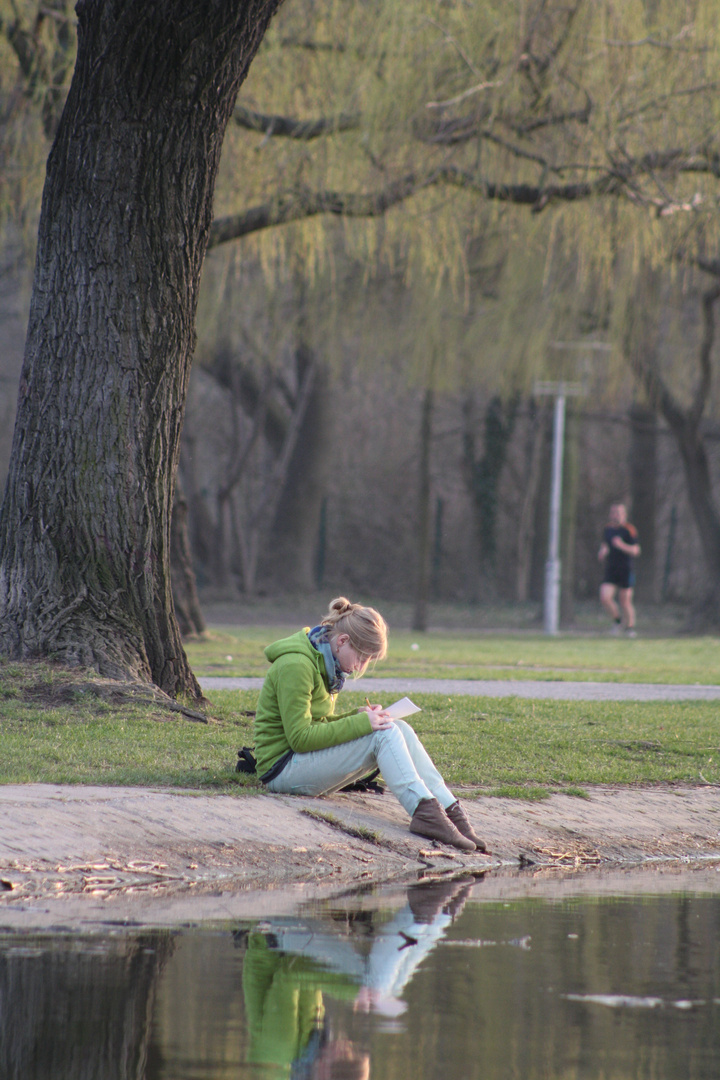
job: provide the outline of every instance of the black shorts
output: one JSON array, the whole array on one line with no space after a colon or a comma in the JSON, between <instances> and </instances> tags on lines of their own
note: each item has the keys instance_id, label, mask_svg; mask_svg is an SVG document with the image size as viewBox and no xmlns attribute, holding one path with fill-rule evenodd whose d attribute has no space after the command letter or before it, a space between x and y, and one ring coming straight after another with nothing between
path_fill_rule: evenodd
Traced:
<instances>
[{"instance_id":1,"label":"black shorts","mask_svg":"<svg viewBox=\"0 0 720 1080\"><path fill-rule=\"evenodd\" d=\"M622 589L628 589L633 587L635 583L635 575L632 569L618 569L606 571L603 580L603 584L611 584Z\"/></svg>"}]
</instances>

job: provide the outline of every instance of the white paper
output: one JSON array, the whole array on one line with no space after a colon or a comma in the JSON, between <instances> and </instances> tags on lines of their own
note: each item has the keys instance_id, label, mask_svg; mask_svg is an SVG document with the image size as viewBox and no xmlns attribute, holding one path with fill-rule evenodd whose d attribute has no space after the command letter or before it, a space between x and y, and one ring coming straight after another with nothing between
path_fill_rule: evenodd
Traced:
<instances>
[{"instance_id":1,"label":"white paper","mask_svg":"<svg viewBox=\"0 0 720 1080\"><path fill-rule=\"evenodd\" d=\"M419 707L414 704L408 697L404 697L383 710L383 711L394 719L406 717L416 712L421 711Z\"/></svg>"}]
</instances>

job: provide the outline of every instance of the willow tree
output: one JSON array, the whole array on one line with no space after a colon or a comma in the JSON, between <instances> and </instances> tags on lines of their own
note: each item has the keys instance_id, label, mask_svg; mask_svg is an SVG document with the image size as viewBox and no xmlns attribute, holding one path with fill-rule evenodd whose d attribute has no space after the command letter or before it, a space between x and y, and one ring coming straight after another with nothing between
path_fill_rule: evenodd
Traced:
<instances>
[{"instance_id":1,"label":"willow tree","mask_svg":"<svg viewBox=\"0 0 720 1080\"><path fill-rule=\"evenodd\" d=\"M165 691L201 693L184 656L172 607L169 570L170 517L201 270L212 219L213 195L224 134L238 91L279 0L267 0L79 0L77 63L48 162L41 212L33 292L8 481L0 519L0 649L15 657L51 656L67 664L90 665L109 675L151 680Z\"/></svg>"},{"instance_id":2,"label":"willow tree","mask_svg":"<svg viewBox=\"0 0 720 1080\"><path fill-rule=\"evenodd\" d=\"M653 233L653 245L667 244L656 229L641 229L636 210L641 207L663 222L695 212L710 216L719 167L715 139L718 10L713 0L614 3L609 0L547 0L510 4L497 0L474 4L417 0L401 5L381 0L359 7L346 0L300 1L284 9L267 38L238 104L228 134L220 200L210 246L283 224L317 218L382 219L382 227L345 225L348 242L362 252L395 261L410 253L427 270L462 278L470 243L488 224L487 204L523 206L534 213L592 203L598 212L569 216L590 264L612 257L611 217L622 234ZM264 258L299 247L317 264L325 224L318 222L304 232L263 232ZM236 186L231 176L252 161L252 184ZM413 199L411 212L388 213Z\"/></svg>"},{"instance_id":3,"label":"willow tree","mask_svg":"<svg viewBox=\"0 0 720 1080\"><path fill-rule=\"evenodd\" d=\"M603 338L668 418L659 379L624 348L628 330L613 313L615 287L627 287L626 267L664 269L671 276L682 265L708 265L717 255L720 234L717 205L720 152L718 138L719 10L713 0L614 3L609 0L538 0L534 3L429 3L349 5L342 0L314 3L311 32L302 2L285 8L238 103L228 137L227 178L252 156L255 188L224 186L210 245L253 235L267 267L302 256L311 270L331 253L329 222L341 218L347 247L371 266L383 261L402 268L408 283L448 281L469 313L474 310L473 251L491 229L504 240L497 318L457 319L458 332L447 343L448 366L473 349L479 358L477 376L490 391L529 388L537 375L557 375L548 343L562 332ZM677 440L708 567L715 579L720 558L708 519L719 520L703 470L702 430L688 440L678 423L668 420ZM574 267L573 302L555 290L557 264ZM685 357L664 359L663 388L685 378ZM529 304L525 287L531 274L542 280ZM709 386L706 366L698 376L699 394ZM268 183L268 176L288 178L284 184Z\"/></svg>"}]
</instances>

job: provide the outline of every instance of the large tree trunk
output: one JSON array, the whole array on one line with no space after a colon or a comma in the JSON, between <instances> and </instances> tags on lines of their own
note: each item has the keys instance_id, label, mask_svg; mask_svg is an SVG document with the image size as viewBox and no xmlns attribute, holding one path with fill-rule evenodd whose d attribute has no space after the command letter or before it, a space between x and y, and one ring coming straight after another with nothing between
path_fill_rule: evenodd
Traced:
<instances>
[{"instance_id":1,"label":"large tree trunk","mask_svg":"<svg viewBox=\"0 0 720 1080\"><path fill-rule=\"evenodd\" d=\"M720 520L714 498L706 449L699 430L689 423L672 428L677 440L684 468L687 487L687 495L702 545L708 576L708 591L716 600L720 594Z\"/></svg>"},{"instance_id":2,"label":"large tree trunk","mask_svg":"<svg viewBox=\"0 0 720 1080\"><path fill-rule=\"evenodd\" d=\"M63 663L89 665L108 675L152 680L166 692L201 694L183 652L172 603L169 567L170 519L201 269L212 215L212 198L224 133L239 87L279 0L79 0L77 66L48 164L40 224L34 286L10 469L0 524L0 649L16 657L52 656Z\"/></svg>"}]
</instances>

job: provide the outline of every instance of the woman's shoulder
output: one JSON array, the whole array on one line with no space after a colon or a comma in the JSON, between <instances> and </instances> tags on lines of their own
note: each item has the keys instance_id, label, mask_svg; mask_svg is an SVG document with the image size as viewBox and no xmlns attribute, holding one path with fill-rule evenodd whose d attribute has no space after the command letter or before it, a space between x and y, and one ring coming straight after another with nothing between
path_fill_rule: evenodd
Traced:
<instances>
[{"instance_id":1,"label":"woman's shoulder","mask_svg":"<svg viewBox=\"0 0 720 1080\"><path fill-rule=\"evenodd\" d=\"M305 630L301 630L285 638L277 640L266 647L264 653L271 665L286 656L297 656L304 657L311 662L315 651L309 641Z\"/></svg>"},{"instance_id":2,"label":"woman's shoulder","mask_svg":"<svg viewBox=\"0 0 720 1080\"><path fill-rule=\"evenodd\" d=\"M274 673L278 675L292 672L298 676L302 675L306 678L314 679L320 675L318 663L310 653L299 651L287 651L280 654L273 660L268 674Z\"/></svg>"},{"instance_id":3,"label":"woman's shoulder","mask_svg":"<svg viewBox=\"0 0 720 1080\"><path fill-rule=\"evenodd\" d=\"M277 668L279 666L283 667L297 665L305 667L316 667L317 665L313 657L307 653L298 651L294 652L284 652L278 655L272 662L272 666Z\"/></svg>"}]
</instances>

